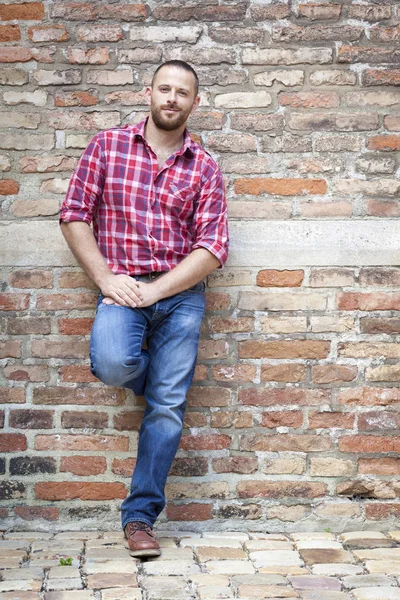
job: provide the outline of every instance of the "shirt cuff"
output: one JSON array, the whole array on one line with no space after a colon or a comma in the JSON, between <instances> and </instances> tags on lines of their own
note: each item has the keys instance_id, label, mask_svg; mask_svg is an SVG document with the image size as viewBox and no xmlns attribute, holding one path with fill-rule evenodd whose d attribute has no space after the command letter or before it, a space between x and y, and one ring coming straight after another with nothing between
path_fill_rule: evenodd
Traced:
<instances>
[{"instance_id":1,"label":"shirt cuff","mask_svg":"<svg viewBox=\"0 0 400 600\"><path fill-rule=\"evenodd\" d=\"M217 242L198 241L192 246L192 250L196 249L201 247L206 249L216 257L220 263L220 269L224 265L227 259L228 255L227 248Z\"/></svg>"},{"instance_id":2,"label":"shirt cuff","mask_svg":"<svg viewBox=\"0 0 400 600\"><path fill-rule=\"evenodd\" d=\"M66 222L81 221L85 222L90 225L92 220L91 216L87 212L83 211L72 211L69 210L65 211L60 211L59 222Z\"/></svg>"}]
</instances>

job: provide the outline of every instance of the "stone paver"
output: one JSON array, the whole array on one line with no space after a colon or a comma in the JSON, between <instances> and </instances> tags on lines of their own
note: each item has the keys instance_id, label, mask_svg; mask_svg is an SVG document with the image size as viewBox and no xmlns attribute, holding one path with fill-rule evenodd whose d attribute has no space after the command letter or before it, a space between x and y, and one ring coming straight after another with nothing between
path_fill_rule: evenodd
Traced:
<instances>
[{"instance_id":1,"label":"stone paver","mask_svg":"<svg viewBox=\"0 0 400 600\"><path fill-rule=\"evenodd\" d=\"M351 531L338 534L322 531L285 534L256 532L217 532L163 531L160 537L162 556L142 561L131 557L121 532L63 532L54 535L31 532L0 532L0 600L219 600L235 598L239 600L289 599L308 600L400 600L400 530L385 533L370 531ZM61 558L71 558L72 565L61 567Z\"/></svg>"}]
</instances>

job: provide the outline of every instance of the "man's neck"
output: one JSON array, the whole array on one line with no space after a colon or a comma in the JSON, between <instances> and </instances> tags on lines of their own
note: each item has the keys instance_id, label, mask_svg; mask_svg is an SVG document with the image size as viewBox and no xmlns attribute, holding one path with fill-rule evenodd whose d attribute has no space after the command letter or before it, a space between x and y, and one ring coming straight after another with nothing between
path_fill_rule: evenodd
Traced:
<instances>
[{"instance_id":1,"label":"man's neck","mask_svg":"<svg viewBox=\"0 0 400 600\"><path fill-rule=\"evenodd\" d=\"M185 129L185 124L176 130L168 131L160 129L156 126L150 116L145 127L144 136L150 147L156 150L174 150L180 148L183 143L183 136Z\"/></svg>"}]
</instances>

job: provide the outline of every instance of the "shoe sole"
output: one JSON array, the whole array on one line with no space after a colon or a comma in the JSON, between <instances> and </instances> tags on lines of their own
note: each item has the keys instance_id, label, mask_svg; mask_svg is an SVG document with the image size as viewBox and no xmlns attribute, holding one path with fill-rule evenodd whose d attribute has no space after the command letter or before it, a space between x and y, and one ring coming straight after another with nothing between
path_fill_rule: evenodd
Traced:
<instances>
[{"instance_id":1,"label":"shoe sole","mask_svg":"<svg viewBox=\"0 0 400 600\"><path fill-rule=\"evenodd\" d=\"M153 549L154 550L148 549L150 550L143 550L131 551L130 549L129 554L133 557L139 557L137 558L144 557L157 556L161 555L161 551Z\"/></svg>"}]
</instances>

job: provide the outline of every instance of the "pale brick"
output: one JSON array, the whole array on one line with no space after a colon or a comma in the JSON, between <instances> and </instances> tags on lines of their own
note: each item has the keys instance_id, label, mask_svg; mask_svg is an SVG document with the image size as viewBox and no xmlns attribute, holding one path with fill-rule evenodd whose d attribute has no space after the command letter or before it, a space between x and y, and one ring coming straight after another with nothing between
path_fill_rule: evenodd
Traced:
<instances>
[{"instance_id":1,"label":"pale brick","mask_svg":"<svg viewBox=\"0 0 400 600\"><path fill-rule=\"evenodd\" d=\"M306 317L284 317L276 316L278 317L267 316L269 317L262 316L260 321L261 323L261 329L263 333L299 333L307 331L307 321Z\"/></svg>"},{"instance_id":2,"label":"pale brick","mask_svg":"<svg viewBox=\"0 0 400 600\"><path fill-rule=\"evenodd\" d=\"M316 514L322 518L331 519L350 519L358 517L361 515L361 509L359 505L349 501L347 502L339 503L329 502L323 503L317 506L315 510Z\"/></svg>"},{"instance_id":3,"label":"pale brick","mask_svg":"<svg viewBox=\"0 0 400 600\"><path fill-rule=\"evenodd\" d=\"M75 134L67 134L66 137L65 147L68 148L79 148L83 149L86 148L90 141L92 137L92 135Z\"/></svg>"},{"instance_id":4,"label":"pale brick","mask_svg":"<svg viewBox=\"0 0 400 600\"><path fill-rule=\"evenodd\" d=\"M70 85L77 84L81 83L82 77L81 70L74 69L62 70L43 70L39 69L39 70L33 72L33 78L35 82L39 85L43 86L54 85Z\"/></svg>"},{"instance_id":5,"label":"pale brick","mask_svg":"<svg viewBox=\"0 0 400 600\"><path fill-rule=\"evenodd\" d=\"M362 194L376 196L374 195L383 196L394 196L398 194L400 190L400 182L395 179L385 179L369 181L353 179L339 179L334 182L332 188L334 192L344 194Z\"/></svg>"},{"instance_id":6,"label":"pale brick","mask_svg":"<svg viewBox=\"0 0 400 600\"><path fill-rule=\"evenodd\" d=\"M314 146L316 151L321 152L360 152L362 147L362 139L360 136L344 135L320 135L315 139Z\"/></svg>"},{"instance_id":7,"label":"pale brick","mask_svg":"<svg viewBox=\"0 0 400 600\"><path fill-rule=\"evenodd\" d=\"M247 310L325 310L327 306L327 298L325 294L321 294L296 291L290 293L242 292L239 299L238 307Z\"/></svg>"},{"instance_id":8,"label":"pale brick","mask_svg":"<svg viewBox=\"0 0 400 600\"><path fill-rule=\"evenodd\" d=\"M337 70L334 69L330 70L324 70L316 71L310 74L310 81L311 85L315 86L324 85L355 85L357 82L357 78L356 74L350 71Z\"/></svg>"},{"instance_id":9,"label":"pale brick","mask_svg":"<svg viewBox=\"0 0 400 600\"><path fill-rule=\"evenodd\" d=\"M267 458L263 461L262 470L264 473L271 474L295 474L300 475L304 473L306 468L306 462L305 458L293 456L294 457L271 458Z\"/></svg>"},{"instance_id":10,"label":"pale brick","mask_svg":"<svg viewBox=\"0 0 400 600\"><path fill-rule=\"evenodd\" d=\"M400 105L400 98L398 92L384 91L364 91L351 92L347 93L344 98L347 105L354 106L383 106L381 107Z\"/></svg>"},{"instance_id":11,"label":"pale brick","mask_svg":"<svg viewBox=\"0 0 400 600\"><path fill-rule=\"evenodd\" d=\"M69 183L69 179L53 178L55 179L50 179L42 181L40 188L40 192L46 194L46 193L57 194L65 194L68 188Z\"/></svg>"},{"instance_id":12,"label":"pale brick","mask_svg":"<svg viewBox=\"0 0 400 600\"><path fill-rule=\"evenodd\" d=\"M280 83L284 85L289 87L303 85L304 81L304 71L298 70L277 70L275 71L269 71L258 73L254 76L254 81L255 85L272 86L275 82Z\"/></svg>"},{"instance_id":13,"label":"pale brick","mask_svg":"<svg viewBox=\"0 0 400 600\"><path fill-rule=\"evenodd\" d=\"M77 64L107 64L109 61L109 49L106 47L90 48L90 49L79 47L73 47L71 46L67 48L66 54L70 63Z\"/></svg>"},{"instance_id":14,"label":"pale brick","mask_svg":"<svg viewBox=\"0 0 400 600\"><path fill-rule=\"evenodd\" d=\"M25 150L50 150L54 148L55 140L53 134L20 134L17 136L14 134L3 134L0 138L0 149Z\"/></svg>"},{"instance_id":15,"label":"pale brick","mask_svg":"<svg viewBox=\"0 0 400 600\"><path fill-rule=\"evenodd\" d=\"M295 50L285 49L267 49L255 50L247 48L243 50L242 64L290 65L295 64L320 64L331 63L333 58L333 51L329 48L303 48Z\"/></svg>"},{"instance_id":16,"label":"pale brick","mask_svg":"<svg viewBox=\"0 0 400 600\"><path fill-rule=\"evenodd\" d=\"M182 60L196 65L198 64L202 65L215 64L220 65L221 63L236 64L236 57L233 49L225 49L216 47L212 48L188 48L184 46L174 48L166 48L164 55L165 60Z\"/></svg>"},{"instance_id":17,"label":"pale brick","mask_svg":"<svg viewBox=\"0 0 400 600\"><path fill-rule=\"evenodd\" d=\"M11 207L11 212L17 217L51 216L59 213L60 205L59 200L55 199L45 199L41 200L34 200L30 201L16 200Z\"/></svg>"},{"instance_id":18,"label":"pale brick","mask_svg":"<svg viewBox=\"0 0 400 600\"><path fill-rule=\"evenodd\" d=\"M19 163L20 165L21 172L26 173L42 172L61 171L72 171L76 164L77 159L73 157L51 155L53 156L26 156L21 158Z\"/></svg>"},{"instance_id":19,"label":"pale brick","mask_svg":"<svg viewBox=\"0 0 400 600\"><path fill-rule=\"evenodd\" d=\"M41 121L40 115L35 113L21 113L15 112L12 114L9 112L0 112L0 127L31 129L37 129Z\"/></svg>"},{"instance_id":20,"label":"pale brick","mask_svg":"<svg viewBox=\"0 0 400 600\"><path fill-rule=\"evenodd\" d=\"M236 108L252 108L269 106L272 102L271 94L266 92L234 92L230 93L217 95L215 98L215 107Z\"/></svg>"},{"instance_id":21,"label":"pale brick","mask_svg":"<svg viewBox=\"0 0 400 600\"><path fill-rule=\"evenodd\" d=\"M3 97L5 104L13 106L13 105L24 104L30 104L42 107L46 106L48 94L42 90L36 90L33 92L22 92L10 91L4 92Z\"/></svg>"},{"instance_id":22,"label":"pale brick","mask_svg":"<svg viewBox=\"0 0 400 600\"><path fill-rule=\"evenodd\" d=\"M110 86L114 86L130 84L134 84L134 78L132 69L118 69L120 70L110 71L106 70L90 71L87 74L87 83L92 84Z\"/></svg>"},{"instance_id":23,"label":"pale brick","mask_svg":"<svg viewBox=\"0 0 400 600\"><path fill-rule=\"evenodd\" d=\"M10 170L11 168L11 163L8 157L4 155L0 155L0 172L5 172Z\"/></svg>"},{"instance_id":24,"label":"pale brick","mask_svg":"<svg viewBox=\"0 0 400 600\"><path fill-rule=\"evenodd\" d=\"M108 128L117 127L120 123L120 114L116 111L82 112L62 111L64 112L54 112L49 115L48 120L48 125L55 129L99 130Z\"/></svg>"},{"instance_id":25,"label":"pale brick","mask_svg":"<svg viewBox=\"0 0 400 600\"><path fill-rule=\"evenodd\" d=\"M253 154L246 154L248 153L237 156L223 156L221 162L221 168L224 173L253 174L266 173L271 170L270 162L268 158Z\"/></svg>"},{"instance_id":26,"label":"pale brick","mask_svg":"<svg viewBox=\"0 0 400 600\"><path fill-rule=\"evenodd\" d=\"M0 85L16 85L20 86L25 84L28 80L28 72L24 70L15 68L16 69L10 68L0 68Z\"/></svg>"},{"instance_id":27,"label":"pale brick","mask_svg":"<svg viewBox=\"0 0 400 600\"><path fill-rule=\"evenodd\" d=\"M152 48L145 48L123 49L118 50L118 62L121 63L132 64L153 63L157 63L161 61L162 55L162 49L158 47Z\"/></svg>"},{"instance_id":28,"label":"pale brick","mask_svg":"<svg viewBox=\"0 0 400 600\"><path fill-rule=\"evenodd\" d=\"M351 460L336 459L332 457L328 457L324 458L310 458L310 476L334 477L351 476L354 474L355 466Z\"/></svg>"},{"instance_id":29,"label":"pale brick","mask_svg":"<svg viewBox=\"0 0 400 600\"><path fill-rule=\"evenodd\" d=\"M102 25L78 26L76 29L77 40L85 42L100 42L104 41L111 42L116 42L123 39L123 33L121 27L117 25L113 25Z\"/></svg>"},{"instance_id":30,"label":"pale brick","mask_svg":"<svg viewBox=\"0 0 400 600\"><path fill-rule=\"evenodd\" d=\"M133 41L143 41L152 43L175 42L179 42L196 43L202 31L202 27L198 26L184 26L178 27L170 26L166 27L154 26L145 27L135 26L130 29L130 39Z\"/></svg>"},{"instance_id":31,"label":"pale brick","mask_svg":"<svg viewBox=\"0 0 400 600\"><path fill-rule=\"evenodd\" d=\"M355 164L356 169L362 172L373 174L390 174L394 172L396 168L396 163L395 159L391 157L377 158L368 158L364 157L357 160Z\"/></svg>"}]
</instances>

